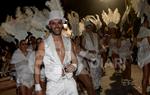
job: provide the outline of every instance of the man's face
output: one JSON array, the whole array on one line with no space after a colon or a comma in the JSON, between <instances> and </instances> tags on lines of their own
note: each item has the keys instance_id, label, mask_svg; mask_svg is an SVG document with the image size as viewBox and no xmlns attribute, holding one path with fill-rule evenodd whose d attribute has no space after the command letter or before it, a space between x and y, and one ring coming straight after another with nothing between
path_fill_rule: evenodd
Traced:
<instances>
[{"instance_id":1,"label":"man's face","mask_svg":"<svg viewBox=\"0 0 150 95\"><path fill-rule=\"evenodd\" d=\"M63 28L63 25L62 20L58 19L53 19L55 20L52 20L49 22L49 26L53 33L53 34L58 35L60 35Z\"/></svg>"},{"instance_id":2,"label":"man's face","mask_svg":"<svg viewBox=\"0 0 150 95\"><path fill-rule=\"evenodd\" d=\"M19 47L22 51L26 51L26 50L28 46L26 42L25 41L21 41L23 42L20 42L20 47Z\"/></svg>"}]
</instances>

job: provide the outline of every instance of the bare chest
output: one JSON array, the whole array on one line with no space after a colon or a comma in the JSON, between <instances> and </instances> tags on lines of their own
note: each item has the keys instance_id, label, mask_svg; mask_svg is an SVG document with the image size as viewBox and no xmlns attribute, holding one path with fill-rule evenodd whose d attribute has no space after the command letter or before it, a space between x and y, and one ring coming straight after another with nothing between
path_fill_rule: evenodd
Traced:
<instances>
[{"instance_id":1,"label":"bare chest","mask_svg":"<svg viewBox=\"0 0 150 95\"><path fill-rule=\"evenodd\" d=\"M63 41L60 41L54 40L56 49L56 51L62 63L63 63L64 58L65 54L65 50L64 46Z\"/></svg>"}]
</instances>

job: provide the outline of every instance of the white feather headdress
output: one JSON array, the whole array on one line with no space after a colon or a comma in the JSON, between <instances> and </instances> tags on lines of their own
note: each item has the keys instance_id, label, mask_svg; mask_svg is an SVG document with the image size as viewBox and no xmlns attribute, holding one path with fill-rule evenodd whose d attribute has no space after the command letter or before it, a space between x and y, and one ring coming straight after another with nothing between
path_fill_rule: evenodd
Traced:
<instances>
[{"instance_id":1,"label":"white feather headdress","mask_svg":"<svg viewBox=\"0 0 150 95\"><path fill-rule=\"evenodd\" d=\"M48 0L50 1L46 1L45 5L52 11L49 13L49 18L47 22L47 24L50 20L54 19L59 18L63 20L64 20L64 11L59 0Z\"/></svg>"},{"instance_id":2,"label":"white feather headdress","mask_svg":"<svg viewBox=\"0 0 150 95\"><path fill-rule=\"evenodd\" d=\"M120 16L121 17L119 12L117 7L113 12L109 7L108 9L108 13L106 13L103 9L102 15L101 13L102 17L102 18L106 25L109 26L109 24L115 23L113 24L118 24L120 20Z\"/></svg>"},{"instance_id":3,"label":"white feather headdress","mask_svg":"<svg viewBox=\"0 0 150 95\"><path fill-rule=\"evenodd\" d=\"M102 24L100 20L99 15L96 14L95 16L93 15L88 15L84 18L83 19L85 26L91 23L93 23L95 25L97 30L101 28Z\"/></svg>"}]
</instances>

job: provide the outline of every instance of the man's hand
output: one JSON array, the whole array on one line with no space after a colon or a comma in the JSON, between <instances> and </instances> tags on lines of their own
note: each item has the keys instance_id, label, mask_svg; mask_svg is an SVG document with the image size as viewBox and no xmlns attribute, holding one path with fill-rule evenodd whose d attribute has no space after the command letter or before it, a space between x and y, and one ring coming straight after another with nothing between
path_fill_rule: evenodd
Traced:
<instances>
[{"instance_id":1,"label":"man's hand","mask_svg":"<svg viewBox=\"0 0 150 95\"><path fill-rule=\"evenodd\" d=\"M65 67L65 71L69 73L74 72L76 70L76 66L72 65L74 64L70 64ZM76 63L75 65L77 65Z\"/></svg>"}]
</instances>

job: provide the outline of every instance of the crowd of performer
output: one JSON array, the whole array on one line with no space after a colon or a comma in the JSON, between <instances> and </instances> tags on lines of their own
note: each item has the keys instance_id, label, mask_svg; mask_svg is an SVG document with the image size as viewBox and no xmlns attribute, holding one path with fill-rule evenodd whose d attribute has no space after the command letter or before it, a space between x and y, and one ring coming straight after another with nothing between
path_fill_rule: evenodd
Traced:
<instances>
[{"instance_id":1,"label":"crowd of performer","mask_svg":"<svg viewBox=\"0 0 150 95\"><path fill-rule=\"evenodd\" d=\"M142 95L148 95L150 67L150 35L149 22L148 17L144 14L139 26L140 28L138 33L134 34L134 23L127 21L127 28L121 27L118 24L118 20L117 22L109 21L109 24L107 21L103 21L107 24L100 25L100 21L97 15L89 15L85 16L82 23L84 25L82 33L74 32L73 25L71 35L67 33L69 28L64 28L64 15L60 15L61 11L56 10L52 10L49 15L47 26L47 32L45 36L36 38L32 33L28 32L27 36L18 41L17 39L13 42L9 43L1 39L0 54L0 65L1 77L10 76L12 80L15 80L16 84L16 91L17 95L55 95L100 95L101 89L103 88L101 85L101 80L105 74L105 64L110 64L109 60L114 67L115 73L114 71L115 76L121 76L122 79L121 84L123 86L127 86L132 85L131 69L131 64L138 64L141 69L143 73L141 84L142 84ZM75 17L76 13L75 12L71 15ZM137 48L137 51L134 49Z\"/></svg>"}]
</instances>

